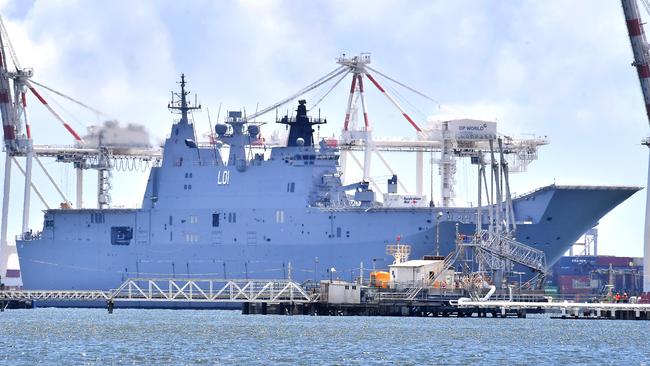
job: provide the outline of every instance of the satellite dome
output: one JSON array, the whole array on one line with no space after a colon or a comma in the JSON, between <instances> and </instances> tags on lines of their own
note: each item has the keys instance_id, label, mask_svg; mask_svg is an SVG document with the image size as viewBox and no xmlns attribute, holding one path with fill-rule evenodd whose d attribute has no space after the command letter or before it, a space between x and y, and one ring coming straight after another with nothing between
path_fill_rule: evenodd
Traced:
<instances>
[{"instance_id":1,"label":"satellite dome","mask_svg":"<svg viewBox=\"0 0 650 366\"><path fill-rule=\"evenodd\" d=\"M302 138L297 138L296 140L296 144L299 146L304 146L305 142L306 141Z\"/></svg>"},{"instance_id":2,"label":"satellite dome","mask_svg":"<svg viewBox=\"0 0 650 366\"><path fill-rule=\"evenodd\" d=\"M215 127L215 131L217 135L225 135L227 131L228 127L227 125L223 124L217 124Z\"/></svg>"}]
</instances>

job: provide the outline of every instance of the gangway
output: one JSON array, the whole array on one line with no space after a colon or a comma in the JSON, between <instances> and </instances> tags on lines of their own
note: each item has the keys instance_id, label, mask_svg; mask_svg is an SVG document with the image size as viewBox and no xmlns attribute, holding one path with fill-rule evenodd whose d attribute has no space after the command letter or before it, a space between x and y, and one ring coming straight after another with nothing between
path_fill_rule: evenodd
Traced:
<instances>
[{"instance_id":1,"label":"gangway","mask_svg":"<svg viewBox=\"0 0 650 366\"><path fill-rule=\"evenodd\" d=\"M546 264L546 260L544 252L519 242L505 235L498 235L491 233L487 230L482 230L479 235L475 237L471 243L461 244L464 246L473 248L478 256L482 257L492 270L500 270L504 259L523 265L537 272L545 273L547 269Z\"/></svg>"},{"instance_id":2,"label":"gangway","mask_svg":"<svg viewBox=\"0 0 650 366\"><path fill-rule=\"evenodd\" d=\"M104 291L42 290L0 290L0 303L11 301L104 301L108 303L131 302L139 302L228 303L253 303L294 304L314 302L316 298L311 295L298 283L291 280L247 280L225 279L190 279L168 278L135 278L127 280L114 290Z\"/></svg>"},{"instance_id":3,"label":"gangway","mask_svg":"<svg viewBox=\"0 0 650 366\"><path fill-rule=\"evenodd\" d=\"M68 291L54 290L2 290L0 293L0 302L17 301L88 301L109 300L111 297L111 291L76 291L72 290Z\"/></svg>"},{"instance_id":4,"label":"gangway","mask_svg":"<svg viewBox=\"0 0 650 366\"><path fill-rule=\"evenodd\" d=\"M150 278L146 279L131 279L124 282L119 288L112 292L109 300L117 301L151 301L156 302L183 301L199 302L274 303L307 303L312 301L310 295L297 283L290 280L235 280L213 279L159 279Z\"/></svg>"}]
</instances>

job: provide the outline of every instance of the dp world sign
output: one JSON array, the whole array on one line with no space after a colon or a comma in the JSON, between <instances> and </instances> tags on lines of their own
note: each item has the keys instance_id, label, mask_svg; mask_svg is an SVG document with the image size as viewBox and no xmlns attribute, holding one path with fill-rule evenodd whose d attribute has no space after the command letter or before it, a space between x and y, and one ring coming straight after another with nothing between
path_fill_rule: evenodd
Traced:
<instances>
[{"instance_id":1,"label":"dp world sign","mask_svg":"<svg viewBox=\"0 0 650 366\"><path fill-rule=\"evenodd\" d=\"M454 120L448 121L448 130L451 138L458 140L485 140L496 139L497 135L496 122L467 119L461 119L459 120Z\"/></svg>"}]
</instances>

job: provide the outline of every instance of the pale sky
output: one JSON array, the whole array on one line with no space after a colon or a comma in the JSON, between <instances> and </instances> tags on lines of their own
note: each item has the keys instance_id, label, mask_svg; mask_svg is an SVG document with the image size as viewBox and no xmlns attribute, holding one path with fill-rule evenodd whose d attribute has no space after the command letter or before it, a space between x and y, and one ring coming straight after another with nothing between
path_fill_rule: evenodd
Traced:
<instances>
[{"instance_id":1,"label":"pale sky","mask_svg":"<svg viewBox=\"0 0 650 366\"><path fill-rule=\"evenodd\" d=\"M165 137L173 119L165 107L181 71L186 74L190 87L215 120L217 108L252 111L280 100L335 68L337 55L372 52L372 66L463 113L498 121L500 133L518 136L529 134L549 137L551 144L540 149L540 158L529 167L529 172L512 176L513 192L522 193L556 182L565 185L647 185L648 150L639 143L649 132L646 118L619 1L604 0L546 1L191 1L4 1L0 1L1 12L22 66L35 68L35 79L104 111L121 121L145 124L157 142ZM601 220L599 242L601 254L642 256L645 194L642 190ZM394 108L374 90L368 90L367 101L375 136L416 136ZM31 98L29 115L36 144L71 144L71 137ZM342 125L348 86L346 81L319 106L330 122L321 134L337 134ZM130 205L140 201L146 175L140 174L133 179L116 174L113 202ZM81 132L98 118L47 93L52 104ZM440 112L439 106L395 87L408 102L407 109L419 123ZM471 191L473 170L460 163L458 171L458 204L474 200ZM70 197L74 198L72 169L49 161L47 165ZM13 178L11 234L19 233L22 181ZM400 164L399 174L412 190L414 173L402 163L414 157L389 157ZM41 204L33 197L31 227L41 228ZM94 172L88 172L86 201L93 202ZM206 112L196 116L197 128L204 133L208 128ZM53 206L58 202L55 192L42 180L43 190ZM261 132L269 134L276 127L264 126Z\"/></svg>"}]
</instances>

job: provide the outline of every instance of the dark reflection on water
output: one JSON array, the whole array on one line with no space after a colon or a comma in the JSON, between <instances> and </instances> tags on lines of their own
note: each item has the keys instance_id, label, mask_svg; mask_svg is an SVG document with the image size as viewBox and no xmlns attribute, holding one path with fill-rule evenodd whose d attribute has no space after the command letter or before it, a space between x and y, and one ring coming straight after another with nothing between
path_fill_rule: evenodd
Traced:
<instances>
[{"instance_id":1,"label":"dark reflection on water","mask_svg":"<svg viewBox=\"0 0 650 366\"><path fill-rule=\"evenodd\" d=\"M427 365L468 364L583 364L650 365L650 321L577 320L557 320L531 315L526 319L410 318L368 317L332 317L256 315L243 316L238 311L140 310L116 309L112 316L102 309L37 309L33 310L11 310L0 314L0 364L139 364L147 365L170 364L383 364Z\"/></svg>"}]
</instances>

